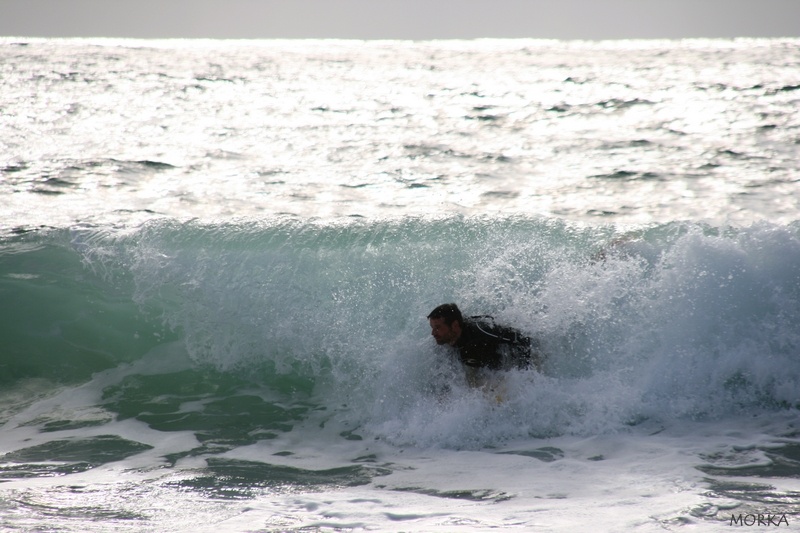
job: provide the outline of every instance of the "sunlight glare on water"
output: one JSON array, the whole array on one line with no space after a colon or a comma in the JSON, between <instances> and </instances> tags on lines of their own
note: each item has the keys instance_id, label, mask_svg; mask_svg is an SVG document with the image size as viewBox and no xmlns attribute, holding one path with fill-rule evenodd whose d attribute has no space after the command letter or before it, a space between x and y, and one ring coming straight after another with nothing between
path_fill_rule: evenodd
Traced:
<instances>
[{"instance_id":1,"label":"sunlight glare on water","mask_svg":"<svg viewBox=\"0 0 800 533\"><path fill-rule=\"evenodd\" d=\"M718 223L749 223L757 219L792 220L797 212L797 122L795 82L799 51L795 41L637 41L596 43L544 41L383 42L323 41L146 42L34 41L23 47L6 44L3 74L9 83L1 98L17 112L0 127L6 150L4 194L15 194L14 203L3 207L4 218L22 226L47 224L40 213L59 211L64 221L113 220L120 211L184 217L266 216L278 214L325 217L503 213L634 224L699 218Z\"/></svg>"}]
</instances>

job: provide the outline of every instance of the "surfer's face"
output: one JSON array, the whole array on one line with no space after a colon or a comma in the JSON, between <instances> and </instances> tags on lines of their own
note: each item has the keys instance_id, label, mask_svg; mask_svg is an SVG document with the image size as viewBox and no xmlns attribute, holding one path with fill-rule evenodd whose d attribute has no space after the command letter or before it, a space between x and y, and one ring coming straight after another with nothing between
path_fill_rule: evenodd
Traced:
<instances>
[{"instance_id":1,"label":"surfer's face","mask_svg":"<svg viewBox=\"0 0 800 533\"><path fill-rule=\"evenodd\" d=\"M431 333L438 345L447 344L454 344L457 340L461 332L459 323L455 320L449 327L446 323L444 318L431 318L429 321L431 328Z\"/></svg>"}]
</instances>

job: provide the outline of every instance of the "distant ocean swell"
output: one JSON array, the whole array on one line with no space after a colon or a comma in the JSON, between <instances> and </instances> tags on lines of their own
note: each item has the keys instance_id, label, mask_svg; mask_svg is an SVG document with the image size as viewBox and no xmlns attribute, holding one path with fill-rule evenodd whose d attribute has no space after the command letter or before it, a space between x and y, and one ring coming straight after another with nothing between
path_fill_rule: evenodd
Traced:
<instances>
[{"instance_id":1,"label":"distant ocean swell","mask_svg":"<svg viewBox=\"0 0 800 533\"><path fill-rule=\"evenodd\" d=\"M800 226L760 224L735 230L672 222L627 233L611 227L590 228L547 219L447 217L329 223L277 219L217 224L156 219L136 228L77 227L26 233L6 238L0 244L1 334L0 379L8 392L37 380L58 384L87 383L97 372L116 372L98 389L98 402L110 415L41 420L44 431L107 423L109 416L138 419L162 431L192 430L209 442L242 444L312 422L348 438L380 438L396 443L464 448L487 446L507 438L620 431L630 425L681 419L702 420L746 412L775 411L800 405ZM547 358L544 374L514 373L507 376L504 402L497 404L466 388L456 363L430 340L424 315L443 301L457 301L468 314L490 314L541 339ZM26 404L6 398L4 420Z\"/></svg>"}]
</instances>

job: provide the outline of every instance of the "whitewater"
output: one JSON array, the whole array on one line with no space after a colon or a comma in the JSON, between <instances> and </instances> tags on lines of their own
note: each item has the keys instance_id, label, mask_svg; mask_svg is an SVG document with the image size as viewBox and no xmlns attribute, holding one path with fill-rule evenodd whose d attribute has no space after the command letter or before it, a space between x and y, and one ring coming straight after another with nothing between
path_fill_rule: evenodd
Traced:
<instances>
[{"instance_id":1,"label":"whitewater","mask_svg":"<svg viewBox=\"0 0 800 533\"><path fill-rule=\"evenodd\" d=\"M7 531L680 531L727 531L740 526L796 528L800 522L800 127L800 41L794 39L577 42L525 40L427 41L170 41L1 38L0 54L0 529ZM434 343L425 315L444 302L457 302L467 315L489 314L537 339L546 358L542 370L500 372L502 395L469 388L455 355Z\"/></svg>"}]
</instances>

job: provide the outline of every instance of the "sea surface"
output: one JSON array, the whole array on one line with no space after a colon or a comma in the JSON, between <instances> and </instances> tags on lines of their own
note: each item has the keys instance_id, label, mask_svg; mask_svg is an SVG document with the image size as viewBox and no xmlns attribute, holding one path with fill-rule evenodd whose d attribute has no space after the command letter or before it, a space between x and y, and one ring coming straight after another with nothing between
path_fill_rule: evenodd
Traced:
<instances>
[{"instance_id":1,"label":"sea surface","mask_svg":"<svg viewBox=\"0 0 800 533\"><path fill-rule=\"evenodd\" d=\"M589 531L609 532L720 531L800 526L800 40L568 41L514 40L436 41L330 41L60 40L0 37L0 531L78 532ZM469 389L454 355L433 342L425 317L436 304L453 301L467 314L487 314L538 339L546 356L543 370L500 373L501 394Z\"/></svg>"}]
</instances>

